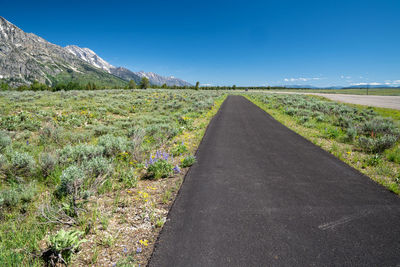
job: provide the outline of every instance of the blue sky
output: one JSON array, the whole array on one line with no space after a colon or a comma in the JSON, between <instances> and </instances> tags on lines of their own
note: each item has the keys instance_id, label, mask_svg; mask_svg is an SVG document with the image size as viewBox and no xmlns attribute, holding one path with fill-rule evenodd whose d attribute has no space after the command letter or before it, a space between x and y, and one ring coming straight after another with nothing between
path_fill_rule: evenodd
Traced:
<instances>
[{"instance_id":1,"label":"blue sky","mask_svg":"<svg viewBox=\"0 0 400 267\"><path fill-rule=\"evenodd\" d=\"M28 32L32 32L54 43L63 46L71 44L90 48L113 65L127 67L135 71L143 70L179 77L193 83L198 80L203 84L222 85L259 85L308 84L319 86L346 85L367 83L376 84L400 85L400 0L394 0L346 0L292 1L287 0L261 1L210 1L206 0L200 1L117 1L17 1L1 0L0 15Z\"/></svg>"}]
</instances>

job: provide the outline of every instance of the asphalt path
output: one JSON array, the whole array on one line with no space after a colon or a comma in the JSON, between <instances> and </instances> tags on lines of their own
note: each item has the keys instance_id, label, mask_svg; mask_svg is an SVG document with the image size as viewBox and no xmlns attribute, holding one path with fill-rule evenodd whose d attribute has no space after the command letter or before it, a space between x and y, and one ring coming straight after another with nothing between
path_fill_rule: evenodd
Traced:
<instances>
[{"instance_id":1,"label":"asphalt path","mask_svg":"<svg viewBox=\"0 0 400 267\"><path fill-rule=\"evenodd\" d=\"M229 96L211 122L197 152L197 161L188 172L155 247L149 266L400 266L400 198L276 121L269 115L241 96Z\"/></svg>"}]
</instances>

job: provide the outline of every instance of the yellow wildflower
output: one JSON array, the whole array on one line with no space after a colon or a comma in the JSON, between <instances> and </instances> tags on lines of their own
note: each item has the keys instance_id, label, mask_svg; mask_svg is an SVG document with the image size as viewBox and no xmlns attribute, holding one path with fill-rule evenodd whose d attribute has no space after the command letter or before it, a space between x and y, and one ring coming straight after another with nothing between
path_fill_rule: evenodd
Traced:
<instances>
[{"instance_id":1,"label":"yellow wildflower","mask_svg":"<svg viewBox=\"0 0 400 267\"><path fill-rule=\"evenodd\" d=\"M148 246L148 240L144 239L145 240L139 240L139 243L145 246Z\"/></svg>"}]
</instances>

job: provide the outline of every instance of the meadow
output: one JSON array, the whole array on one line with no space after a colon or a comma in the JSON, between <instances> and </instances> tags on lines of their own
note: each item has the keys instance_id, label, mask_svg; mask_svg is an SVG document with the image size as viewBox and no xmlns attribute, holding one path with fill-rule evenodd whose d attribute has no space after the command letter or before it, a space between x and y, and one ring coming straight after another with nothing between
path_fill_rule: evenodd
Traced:
<instances>
[{"instance_id":1,"label":"meadow","mask_svg":"<svg viewBox=\"0 0 400 267\"><path fill-rule=\"evenodd\" d=\"M194 153L209 121L226 96L221 92L150 90L105 90L101 91L35 92L0 92L0 99L0 222L0 266L16 266L70 263L75 266L83 266L88 264L125 266L146 263L158 233L165 221L169 206L179 188L186 170L195 160Z\"/></svg>"},{"instance_id":2,"label":"meadow","mask_svg":"<svg viewBox=\"0 0 400 267\"><path fill-rule=\"evenodd\" d=\"M227 95L228 91L166 90L101 90L97 91L19 92L12 91L0 92L0 252L0 266L41 266L67 263L74 266L101 265L129 266L145 265L150 257L159 232L188 169L196 160L194 155L209 122L216 113ZM229 91L229 94L241 94L285 125L365 174L395 193L400 194L400 111L336 103L319 96L268 94L251 92L243 93Z\"/></svg>"},{"instance_id":3,"label":"meadow","mask_svg":"<svg viewBox=\"0 0 400 267\"><path fill-rule=\"evenodd\" d=\"M254 94L247 94L247 98L266 111L283 124L348 164L384 186L396 194L400 194L400 111L388 109L342 104L318 96L296 95Z\"/></svg>"}]
</instances>

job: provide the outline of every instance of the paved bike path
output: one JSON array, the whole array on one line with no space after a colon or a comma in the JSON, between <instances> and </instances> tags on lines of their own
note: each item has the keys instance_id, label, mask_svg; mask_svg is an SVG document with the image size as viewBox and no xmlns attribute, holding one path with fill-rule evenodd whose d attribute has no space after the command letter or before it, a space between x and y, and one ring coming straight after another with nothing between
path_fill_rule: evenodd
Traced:
<instances>
[{"instance_id":1,"label":"paved bike path","mask_svg":"<svg viewBox=\"0 0 400 267\"><path fill-rule=\"evenodd\" d=\"M400 198L385 189L368 178L279 123L269 115L241 96L229 96L211 122L197 152L197 161L189 171L173 206L155 248L149 266L375 266L400 266Z\"/></svg>"}]
</instances>

